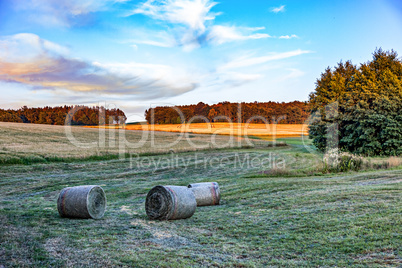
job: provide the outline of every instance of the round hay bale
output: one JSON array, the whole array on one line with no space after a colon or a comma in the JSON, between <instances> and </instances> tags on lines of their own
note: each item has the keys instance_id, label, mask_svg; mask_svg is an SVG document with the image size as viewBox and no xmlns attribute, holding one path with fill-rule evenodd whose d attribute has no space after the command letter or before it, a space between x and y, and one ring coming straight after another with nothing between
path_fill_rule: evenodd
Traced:
<instances>
[{"instance_id":1,"label":"round hay bale","mask_svg":"<svg viewBox=\"0 0 402 268\"><path fill-rule=\"evenodd\" d=\"M57 202L58 211L61 217L76 218L89 218L98 219L102 218L106 209L106 198L105 194L103 190L100 186L94 185L86 185L84 186L68 187L61 190Z\"/></svg>"},{"instance_id":2,"label":"round hay bale","mask_svg":"<svg viewBox=\"0 0 402 268\"><path fill-rule=\"evenodd\" d=\"M217 182L207 182L203 183L199 183L189 184L187 188L191 189L195 196L197 204L197 206L208 206L219 205L220 199L220 191L219 186Z\"/></svg>"},{"instance_id":3,"label":"round hay bale","mask_svg":"<svg viewBox=\"0 0 402 268\"><path fill-rule=\"evenodd\" d=\"M197 204L194 194L187 187L183 186L156 186L151 189L147 195L146 200L145 206L146 212L149 218L153 220L168 220L185 219L191 217L195 212Z\"/></svg>"}]
</instances>

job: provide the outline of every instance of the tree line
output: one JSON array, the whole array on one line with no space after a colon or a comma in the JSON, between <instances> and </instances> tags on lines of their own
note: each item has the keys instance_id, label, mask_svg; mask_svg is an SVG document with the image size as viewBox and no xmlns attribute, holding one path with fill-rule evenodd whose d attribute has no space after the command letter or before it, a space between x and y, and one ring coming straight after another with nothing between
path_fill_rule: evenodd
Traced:
<instances>
[{"instance_id":1,"label":"tree line","mask_svg":"<svg viewBox=\"0 0 402 268\"><path fill-rule=\"evenodd\" d=\"M123 111L119 109L106 109L101 106L88 107L88 106L75 105L75 106L44 107L42 108L29 108L24 106L17 110L7 109L9 110L0 109L0 122L7 122L30 123L40 124L61 125L69 124L67 125L96 125L125 123L126 117Z\"/></svg>"},{"instance_id":2,"label":"tree line","mask_svg":"<svg viewBox=\"0 0 402 268\"><path fill-rule=\"evenodd\" d=\"M196 123L209 121L210 122L229 122L227 121L246 123L246 122L255 123L266 123L301 124L309 117L309 104L306 102L294 101L289 103L281 102L261 102L241 103L221 102L217 104L211 105L200 102L198 104L178 106L159 106L145 110L145 118L149 124L165 124Z\"/></svg>"},{"instance_id":3,"label":"tree line","mask_svg":"<svg viewBox=\"0 0 402 268\"><path fill-rule=\"evenodd\" d=\"M317 80L315 91L310 94L310 101L314 118L310 125L309 133L315 146L323 151L338 146L341 150L364 155L401 155L402 151L402 62L396 51L385 51L380 48L374 52L372 60L359 66L353 65L350 61L338 63L334 68L327 68Z\"/></svg>"}]
</instances>

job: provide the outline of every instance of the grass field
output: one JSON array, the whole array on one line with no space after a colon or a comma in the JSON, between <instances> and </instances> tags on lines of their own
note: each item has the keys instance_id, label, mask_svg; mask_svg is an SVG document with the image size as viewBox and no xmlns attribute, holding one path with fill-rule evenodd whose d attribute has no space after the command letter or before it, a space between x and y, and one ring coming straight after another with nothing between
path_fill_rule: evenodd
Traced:
<instances>
[{"instance_id":1,"label":"grass field","mask_svg":"<svg viewBox=\"0 0 402 268\"><path fill-rule=\"evenodd\" d=\"M106 159L115 159L119 157L119 153L130 154L147 154L175 152L195 151L205 149L215 149L231 147L237 147L252 146L255 144L265 145L270 143L260 140L254 140L251 144L243 139L221 135L217 135L213 139L208 135L201 135L185 133L178 133L158 132L156 136L154 132L146 131L126 131L122 129L118 129L108 128L104 129L94 128L72 127L15 123L8 123L0 122L0 164L20 164L42 162L49 162L66 161L87 159L91 160ZM71 129L71 138L69 139L66 135L67 129ZM75 141L76 146L72 144L71 140Z\"/></svg>"},{"instance_id":2,"label":"grass field","mask_svg":"<svg viewBox=\"0 0 402 268\"><path fill-rule=\"evenodd\" d=\"M56 150L61 158L60 162L34 163L27 165L0 164L0 267L40 266L109 267L115 266L148 267L184 267L195 266L238 267L368 267L398 267L402 265L402 215L402 166L396 166L392 169L322 175L321 157L307 150L299 138L281 138L290 146L269 148L266 141L258 139L255 148L228 148L217 150L203 150L151 155L139 155L130 159L86 159L63 138L63 130L49 126L29 126L31 135L20 141L24 125L0 125L2 143L15 137L14 144L22 143L20 147L14 145L1 152L5 155L19 153L21 157L35 152L35 148L46 146L41 153L52 155ZM212 207L199 207L192 218L175 221L151 221L146 217L144 205L146 193L155 185L182 185L204 181L217 181L221 187L221 205ZM107 196L108 204L104 219L99 220L79 220L60 218L57 212L56 200L63 187L96 183L102 186ZM76 137L89 142L94 129L77 129ZM53 137L57 146L45 145L51 141L36 145L42 140L35 135L40 132L43 137ZM176 134L159 132L155 136L161 142ZM199 139L207 139L208 135L200 135Z\"/></svg>"},{"instance_id":3,"label":"grass field","mask_svg":"<svg viewBox=\"0 0 402 268\"><path fill-rule=\"evenodd\" d=\"M125 129L132 130L149 130L169 132L184 132L202 134L211 134L230 135L243 136L247 135L254 136L268 136L283 137L307 135L307 125L299 124L253 124L235 123L231 124L227 123L194 123L190 124L172 124L150 125L127 125Z\"/></svg>"}]
</instances>

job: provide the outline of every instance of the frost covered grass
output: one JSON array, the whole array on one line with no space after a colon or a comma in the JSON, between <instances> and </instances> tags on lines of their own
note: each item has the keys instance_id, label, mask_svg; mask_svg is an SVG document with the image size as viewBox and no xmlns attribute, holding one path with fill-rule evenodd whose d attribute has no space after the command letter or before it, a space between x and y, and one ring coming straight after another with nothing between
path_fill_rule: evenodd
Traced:
<instances>
[{"instance_id":1,"label":"frost covered grass","mask_svg":"<svg viewBox=\"0 0 402 268\"><path fill-rule=\"evenodd\" d=\"M291 138L288 147L268 147L264 142L253 148L229 148L191 152L172 151L167 154L138 155L133 159L74 159L67 161L63 158L58 162L34 163L27 165L1 165L0 171L0 266L11 267L31 266L38 267L80 266L105 267L117 266L138 267L196 267L205 266L228 267L265 267L269 266L292 267L397 267L402 265L401 247L402 203L400 196L402 189L402 171L399 159L370 159L371 163L392 163L393 169L358 172L351 171L338 174L323 174L322 159L305 148L300 141ZM185 220L171 221L152 221L147 218L144 205L147 192L155 185L184 185L215 180L221 187L221 205L212 207L198 207L193 217ZM107 196L107 210L102 220L76 220L58 217L56 201L60 190L66 186L96 184L102 186ZM41 140L34 127L33 134L27 134L20 155L29 154L28 148ZM51 155L56 148L63 148L63 141L54 146L44 144ZM5 152L13 151L9 146L2 144L0 148ZM85 135L77 136L84 139L91 133L84 130ZM159 133L162 140L167 139L164 133ZM25 135L16 129L14 133ZM55 133L52 127L46 130Z\"/></svg>"}]
</instances>

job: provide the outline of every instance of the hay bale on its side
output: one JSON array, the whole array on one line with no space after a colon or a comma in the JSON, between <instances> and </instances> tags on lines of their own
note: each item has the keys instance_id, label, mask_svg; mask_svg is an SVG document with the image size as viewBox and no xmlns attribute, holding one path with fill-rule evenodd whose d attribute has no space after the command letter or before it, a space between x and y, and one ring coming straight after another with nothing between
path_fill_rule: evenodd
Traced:
<instances>
[{"instance_id":1,"label":"hay bale on its side","mask_svg":"<svg viewBox=\"0 0 402 268\"><path fill-rule=\"evenodd\" d=\"M191 217L195 212L197 204L194 194L187 187L183 186L156 186L151 189L147 195L146 200L145 206L146 212L149 218L155 220L168 220L185 219Z\"/></svg>"},{"instance_id":2,"label":"hay bale on its side","mask_svg":"<svg viewBox=\"0 0 402 268\"><path fill-rule=\"evenodd\" d=\"M189 184L188 187L194 194L197 202L197 206L208 206L219 205L220 199L220 191L219 186L217 182L206 182L204 183L199 183Z\"/></svg>"},{"instance_id":3,"label":"hay bale on its side","mask_svg":"<svg viewBox=\"0 0 402 268\"><path fill-rule=\"evenodd\" d=\"M94 185L86 185L84 186L68 187L61 190L57 202L58 211L61 217L76 218L89 218L98 219L102 218L106 209L106 198L105 194L103 190L100 186Z\"/></svg>"}]
</instances>

